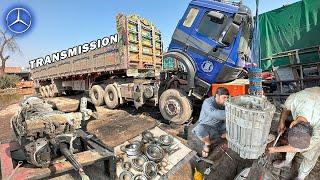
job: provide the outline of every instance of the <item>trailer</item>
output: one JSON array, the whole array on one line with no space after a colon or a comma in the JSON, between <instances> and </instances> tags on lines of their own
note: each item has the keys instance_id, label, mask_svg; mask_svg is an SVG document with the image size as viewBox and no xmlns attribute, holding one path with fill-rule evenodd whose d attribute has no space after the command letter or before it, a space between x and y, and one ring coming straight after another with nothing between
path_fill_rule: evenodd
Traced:
<instances>
[{"instance_id":1,"label":"trailer","mask_svg":"<svg viewBox=\"0 0 320 180\"><path fill-rule=\"evenodd\" d=\"M163 49L161 38L161 32L149 21L136 15L126 16L122 14L118 14L116 18L118 43L103 47L40 67L31 70L31 75L35 84L35 90L44 97L53 97L64 93L69 95L77 91L88 91L93 103L97 106L105 104L109 108L113 109L126 102L133 101L137 108L147 102L156 105L158 97L158 83L157 76L159 76L162 65L161 61Z\"/></svg>"}]
</instances>

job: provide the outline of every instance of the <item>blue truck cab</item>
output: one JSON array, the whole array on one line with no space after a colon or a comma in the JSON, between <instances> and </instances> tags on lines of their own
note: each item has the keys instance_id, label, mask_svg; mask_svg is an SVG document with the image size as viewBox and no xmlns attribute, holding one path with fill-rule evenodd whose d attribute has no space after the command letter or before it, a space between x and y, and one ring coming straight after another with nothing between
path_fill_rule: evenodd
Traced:
<instances>
[{"instance_id":1,"label":"blue truck cab","mask_svg":"<svg viewBox=\"0 0 320 180\"><path fill-rule=\"evenodd\" d=\"M242 73L245 65L249 60L250 48L250 40L252 36L252 24L253 22L250 9L239 3L227 3L211 0L192 0L175 30L167 52L163 58L163 63L171 59L174 63L173 69L165 70L161 73L160 97L159 102L160 110L164 118L176 123L183 123L191 117L192 111L192 103L195 98L201 100L209 94L212 83L222 83L234 80Z\"/></svg>"}]
</instances>

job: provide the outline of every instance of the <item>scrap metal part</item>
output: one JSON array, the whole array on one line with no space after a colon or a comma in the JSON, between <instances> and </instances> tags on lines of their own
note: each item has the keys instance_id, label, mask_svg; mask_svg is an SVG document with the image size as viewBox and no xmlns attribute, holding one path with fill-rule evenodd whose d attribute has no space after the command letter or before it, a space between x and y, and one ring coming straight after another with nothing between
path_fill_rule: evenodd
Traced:
<instances>
[{"instance_id":1,"label":"scrap metal part","mask_svg":"<svg viewBox=\"0 0 320 180\"><path fill-rule=\"evenodd\" d=\"M159 143L160 141L161 145L165 146L169 146L173 144L174 141L172 137L168 135L161 135L159 138Z\"/></svg>"},{"instance_id":2,"label":"scrap metal part","mask_svg":"<svg viewBox=\"0 0 320 180\"><path fill-rule=\"evenodd\" d=\"M149 162L144 163L143 168L144 175L149 179L152 179L156 177L158 173L158 168L156 163L152 161L147 161Z\"/></svg>"},{"instance_id":3,"label":"scrap metal part","mask_svg":"<svg viewBox=\"0 0 320 180\"><path fill-rule=\"evenodd\" d=\"M122 165L122 169L125 170L129 170L131 167L131 163L129 162L123 162Z\"/></svg>"},{"instance_id":4,"label":"scrap metal part","mask_svg":"<svg viewBox=\"0 0 320 180\"><path fill-rule=\"evenodd\" d=\"M129 179L129 180L133 178L134 176L132 172L128 171L122 171L120 174L119 179L121 180L125 180Z\"/></svg>"},{"instance_id":5,"label":"scrap metal part","mask_svg":"<svg viewBox=\"0 0 320 180\"><path fill-rule=\"evenodd\" d=\"M160 162L164 157L164 150L158 145L154 144L151 144L146 147L145 153L148 159L155 162Z\"/></svg>"},{"instance_id":6,"label":"scrap metal part","mask_svg":"<svg viewBox=\"0 0 320 180\"><path fill-rule=\"evenodd\" d=\"M147 143L155 141L154 135L149 131L144 131L142 134L142 141L145 143Z\"/></svg>"},{"instance_id":7,"label":"scrap metal part","mask_svg":"<svg viewBox=\"0 0 320 180\"><path fill-rule=\"evenodd\" d=\"M128 157L134 157L142 154L141 150L142 146L142 143L139 141L135 141L127 145L121 147L121 150L126 153Z\"/></svg>"},{"instance_id":8,"label":"scrap metal part","mask_svg":"<svg viewBox=\"0 0 320 180\"><path fill-rule=\"evenodd\" d=\"M134 180L147 180L148 178L144 175L142 174L138 174L136 175L131 179Z\"/></svg>"},{"instance_id":9,"label":"scrap metal part","mask_svg":"<svg viewBox=\"0 0 320 180\"><path fill-rule=\"evenodd\" d=\"M74 160L72 153L74 153L75 149L81 149L79 143L74 143L79 140L76 130L81 128L82 122L89 119L94 114L92 110L85 107L87 105L86 98L81 98L80 108L80 112L65 113L63 112L54 110L50 104L39 98L35 97L29 97L23 101L20 105L21 108L16 116L11 119L11 125L14 133L25 155L25 160L38 167L47 167L51 164L52 159L63 155L73 164L76 170L83 168Z\"/></svg>"},{"instance_id":10,"label":"scrap metal part","mask_svg":"<svg viewBox=\"0 0 320 180\"><path fill-rule=\"evenodd\" d=\"M148 158L147 157L143 155L139 155L139 156L133 158L132 161L132 165L133 169L134 169L141 172L143 171L143 167L144 163L148 161Z\"/></svg>"}]
</instances>

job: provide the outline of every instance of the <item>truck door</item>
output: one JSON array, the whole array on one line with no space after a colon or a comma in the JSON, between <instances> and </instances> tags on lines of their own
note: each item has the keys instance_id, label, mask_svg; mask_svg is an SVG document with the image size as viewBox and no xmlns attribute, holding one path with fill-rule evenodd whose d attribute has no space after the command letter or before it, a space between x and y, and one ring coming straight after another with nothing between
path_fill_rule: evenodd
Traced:
<instances>
[{"instance_id":1,"label":"truck door","mask_svg":"<svg viewBox=\"0 0 320 180\"><path fill-rule=\"evenodd\" d=\"M232 49L231 45L227 47L228 46L223 46L220 42L226 32L226 31L232 22L231 14L206 9L202 9L198 16L197 22L193 23L192 30L187 42L187 51L190 56L194 59L196 66L197 70L197 74L196 76L208 83L213 83L224 63L227 60Z\"/></svg>"},{"instance_id":2,"label":"truck door","mask_svg":"<svg viewBox=\"0 0 320 180\"><path fill-rule=\"evenodd\" d=\"M172 40L169 46L169 49L181 49L181 50L186 48L188 39L190 35L193 31L192 27L197 18L199 13L199 9L193 6L189 6L185 13L183 17L178 24L178 25L176 28L172 37Z\"/></svg>"}]
</instances>

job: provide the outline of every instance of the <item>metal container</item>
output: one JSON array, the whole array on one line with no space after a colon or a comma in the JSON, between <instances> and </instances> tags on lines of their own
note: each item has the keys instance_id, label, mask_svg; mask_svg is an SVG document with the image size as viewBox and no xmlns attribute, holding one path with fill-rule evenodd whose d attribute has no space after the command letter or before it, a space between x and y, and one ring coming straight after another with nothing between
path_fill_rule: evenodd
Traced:
<instances>
[{"instance_id":1,"label":"metal container","mask_svg":"<svg viewBox=\"0 0 320 180\"><path fill-rule=\"evenodd\" d=\"M142 143L138 141L135 141L127 145L121 147L121 150L126 153L128 157L134 157L142 154L141 147L142 149Z\"/></svg>"},{"instance_id":2,"label":"metal container","mask_svg":"<svg viewBox=\"0 0 320 180\"><path fill-rule=\"evenodd\" d=\"M275 110L275 106L270 103L266 98L264 98L253 96L237 96L229 99L226 103L226 123L227 133L228 147L240 155L243 159L257 159L264 153L266 148L269 131L270 131L271 123Z\"/></svg>"},{"instance_id":3,"label":"metal container","mask_svg":"<svg viewBox=\"0 0 320 180\"><path fill-rule=\"evenodd\" d=\"M146 147L145 154L149 160L156 162L159 162L163 159L164 155L164 150L158 145L155 144L151 144Z\"/></svg>"}]
</instances>

